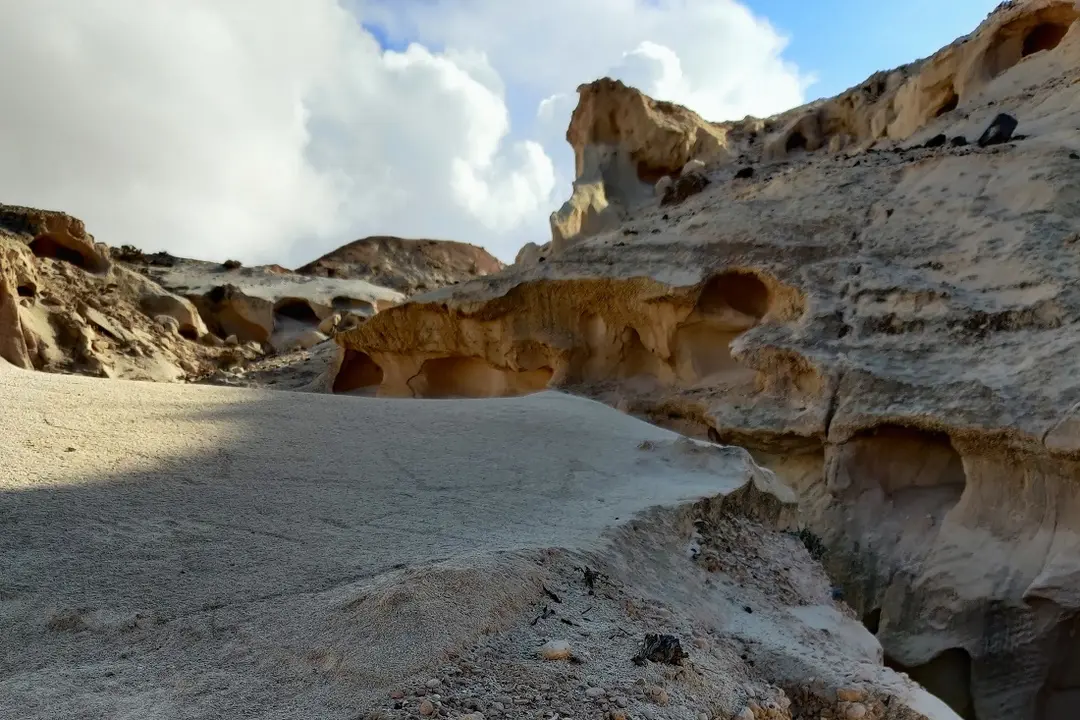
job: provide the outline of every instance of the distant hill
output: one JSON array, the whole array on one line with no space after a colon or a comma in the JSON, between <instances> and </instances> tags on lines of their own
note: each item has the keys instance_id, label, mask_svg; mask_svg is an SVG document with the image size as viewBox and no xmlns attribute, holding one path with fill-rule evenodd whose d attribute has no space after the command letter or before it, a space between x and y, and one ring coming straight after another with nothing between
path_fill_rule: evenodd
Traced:
<instances>
[{"instance_id":1,"label":"distant hill","mask_svg":"<svg viewBox=\"0 0 1080 720\"><path fill-rule=\"evenodd\" d=\"M454 283L497 272L505 266L483 248L462 242L424 239L406 239L389 236L373 236L351 242L297 269L297 273L314 276L349 279L360 279L408 294L423 292Z\"/></svg>"}]
</instances>

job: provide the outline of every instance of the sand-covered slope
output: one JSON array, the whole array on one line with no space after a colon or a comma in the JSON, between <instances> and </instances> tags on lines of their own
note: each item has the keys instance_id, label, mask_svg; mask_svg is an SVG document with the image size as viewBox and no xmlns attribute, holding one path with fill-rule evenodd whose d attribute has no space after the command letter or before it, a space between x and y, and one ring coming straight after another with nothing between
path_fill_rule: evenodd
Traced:
<instances>
[{"instance_id":1,"label":"sand-covered slope","mask_svg":"<svg viewBox=\"0 0 1080 720\"><path fill-rule=\"evenodd\" d=\"M514 396L552 387L570 388L671 427L747 447L799 492L804 520L826 540L828 567L896 665L908 668L965 713L983 720L1056 720L1080 702L1080 656L1074 646L1080 565L1078 377L1072 360L1080 349L1077 239L1080 235L1080 31L1074 2L1032 0L1004 4L976 31L926 60L875 76L847 93L773 118L715 124L607 79L583 87L568 135L579 161L573 199L553 218L553 243L527 248L504 273L415 298L339 338L347 348L336 388L345 392L369 386L387 397Z\"/></svg>"},{"instance_id":2,"label":"sand-covered slope","mask_svg":"<svg viewBox=\"0 0 1080 720\"><path fill-rule=\"evenodd\" d=\"M914 686L882 667L878 643L832 599L828 583L799 540L775 531L791 518L790 494L742 450L692 442L586 400L554 393L510 400L413 402L113 381L25 372L0 364L2 474L0 489L0 718L412 718L424 713L455 717L479 710L487 717L645 717L678 719L843 717L956 719ZM675 634L688 657L681 665L631 662L646 632ZM538 652L549 640L568 644L574 660L544 660Z\"/></svg>"}]
</instances>

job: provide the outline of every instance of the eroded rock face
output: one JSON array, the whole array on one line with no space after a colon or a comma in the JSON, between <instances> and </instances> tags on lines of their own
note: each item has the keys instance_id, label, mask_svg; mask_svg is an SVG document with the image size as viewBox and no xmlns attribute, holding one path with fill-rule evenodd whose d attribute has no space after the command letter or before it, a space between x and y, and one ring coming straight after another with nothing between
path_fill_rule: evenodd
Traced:
<instances>
[{"instance_id":1,"label":"eroded rock face","mask_svg":"<svg viewBox=\"0 0 1080 720\"><path fill-rule=\"evenodd\" d=\"M575 134L581 174L572 203L609 195L628 176L641 183L641 198L587 231L568 232L500 274L440 291L387 311L343 335L342 389L421 397L511 395L551 386L573 389L676 429L747 447L799 492L803 523L825 541L826 562L850 603L876 632L891 662L932 685L935 677L951 678L935 690L968 716L986 720L1058 720L1080 692L1080 654L1071 640L1080 603L1080 420L1080 381L1071 361L1080 352L1076 192L1080 41L1073 2L1036 1L1003 5L976 32L923 62L870 78L871 94L861 89L760 123L756 137L744 120L728 126L725 149L701 169L711 181L701 192L663 209L642 175L620 175L610 186L589 168L630 169L646 132ZM915 148L934 136L977 138L1002 111L1020 123L1011 142L984 147L957 143ZM621 97L616 107L656 107L605 80L583 93L576 119L601 117L600 90ZM670 171L692 159L664 140ZM609 163L590 164L589 153L602 144ZM871 141L901 140L904 148L867 147ZM653 111L659 138L672 125Z\"/></svg>"},{"instance_id":2,"label":"eroded rock face","mask_svg":"<svg viewBox=\"0 0 1080 720\"><path fill-rule=\"evenodd\" d=\"M107 251L89 243L81 249L96 254L84 256L67 244L65 252L42 252L41 233L13 231L13 227L31 227L36 217L53 237L87 237L80 221L65 215L27 209L0 207L0 216L6 224L0 230L0 358L20 368L145 380L172 381L194 378L213 371L222 353L199 342L208 332L192 303L170 293L146 278L118 264L94 264L96 257L107 257ZM12 218L27 219L23 226L16 226Z\"/></svg>"},{"instance_id":3,"label":"eroded rock face","mask_svg":"<svg viewBox=\"0 0 1080 720\"><path fill-rule=\"evenodd\" d=\"M125 264L175 293L184 295L195 306L209 330L223 340L234 335L240 343L254 342L281 351L310 343L313 333L335 315L347 315L365 318L404 299L402 293L359 279L298 274L275 265L250 267L215 263L159 254L151 255L128 253Z\"/></svg>"},{"instance_id":4,"label":"eroded rock face","mask_svg":"<svg viewBox=\"0 0 1080 720\"><path fill-rule=\"evenodd\" d=\"M23 207L0 205L0 232L9 236L23 238L36 257L58 259L93 273L106 273L111 264L106 247L95 243L93 237L87 233L82 221L60 212L47 211Z\"/></svg>"}]
</instances>

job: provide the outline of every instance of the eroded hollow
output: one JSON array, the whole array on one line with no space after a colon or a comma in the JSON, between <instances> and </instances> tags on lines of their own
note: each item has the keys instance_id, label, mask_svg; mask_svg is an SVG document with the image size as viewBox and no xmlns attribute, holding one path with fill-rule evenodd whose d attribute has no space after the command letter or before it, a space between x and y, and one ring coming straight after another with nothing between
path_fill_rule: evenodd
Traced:
<instances>
[{"instance_id":1,"label":"eroded hollow","mask_svg":"<svg viewBox=\"0 0 1080 720\"><path fill-rule=\"evenodd\" d=\"M376 310L375 306L370 302L363 300L346 296L336 296L331 300L331 305L334 310L340 312L353 312L368 315L373 315Z\"/></svg>"},{"instance_id":2,"label":"eroded hollow","mask_svg":"<svg viewBox=\"0 0 1080 720\"><path fill-rule=\"evenodd\" d=\"M98 272L103 269L101 261L96 257L77 248L69 245L49 234L36 236L29 246L34 255L41 258L50 258L62 261L91 272Z\"/></svg>"},{"instance_id":3,"label":"eroded hollow","mask_svg":"<svg viewBox=\"0 0 1080 720\"><path fill-rule=\"evenodd\" d=\"M959 103L959 96L951 86L947 95L933 115L936 117L940 117L956 109Z\"/></svg>"},{"instance_id":4,"label":"eroded hollow","mask_svg":"<svg viewBox=\"0 0 1080 720\"><path fill-rule=\"evenodd\" d=\"M886 655L885 665L897 671L907 673L911 678L948 705L964 720L977 720L971 688L971 657L965 649L953 648L941 653L925 664L910 667L904 666ZM1069 714L1069 720L1076 716Z\"/></svg>"},{"instance_id":5,"label":"eroded hollow","mask_svg":"<svg viewBox=\"0 0 1080 720\"><path fill-rule=\"evenodd\" d=\"M1021 57L1026 57L1035 53L1056 48L1068 31L1068 24L1052 22L1044 22L1037 25L1027 32L1024 38L1021 51Z\"/></svg>"},{"instance_id":6,"label":"eroded hollow","mask_svg":"<svg viewBox=\"0 0 1080 720\"><path fill-rule=\"evenodd\" d=\"M1067 33L1070 26L1080 15L1080 10L1073 4L1062 3L1047 7L1035 13L1022 16L1001 28L988 48L983 61L984 70L989 77L995 77L1008 70L1028 56L1046 50L1052 50L1058 46Z\"/></svg>"},{"instance_id":7,"label":"eroded hollow","mask_svg":"<svg viewBox=\"0 0 1080 720\"><path fill-rule=\"evenodd\" d=\"M275 319L282 318L286 318L306 324L311 325L319 325L320 319L307 300L297 298L287 298L280 301L275 305L274 310Z\"/></svg>"},{"instance_id":8,"label":"eroded hollow","mask_svg":"<svg viewBox=\"0 0 1080 720\"><path fill-rule=\"evenodd\" d=\"M858 477L880 488L887 499L897 502L905 499L912 502L923 496L933 503L950 498L955 505L967 482L962 460L947 434L894 425L884 425L860 434L848 442L852 451L846 455L845 471L852 477Z\"/></svg>"},{"instance_id":9,"label":"eroded hollow","mask_svg":"<svg viewBox=\"0 0 1080 720\"><path fill-rule=\"evenodd\" d=\"M1036 720L1075 720L1080 714L1080 638L1080 619L1073 618L1059 627L1057 640L1053 650L1051 669L1037 700Z\"/></svg>"},{"instance_id":10,"label":"eroded hollow","mask_svg":"<svg viewBox=\"0 0 1080 720\"><path fill-rule=\"evenodd\" d=\"M757 325L769 310L771 294L764 282L753 273L735 271L722 274L711 279L704 287L692 312L676 330L674 340L674 353L677 377L682 381L692 383L721 374L753 374L750 370L739 364L731 355L730 343L745 331Z\"/></svg>"},{"instance_id":11,"label":"eroded hollow","mask_svg":"<svg viewBox=\"0 0 1080 720\"><path fill-rule=\"evenodd\" d=\"M383 370L369 355L361 351L346 348L342 362L332 386L333 393L349 393L364 390L372 390L378 387L383 381Z\"/></svg>"},{"instance_id":12,"label":"eroded hollow","mask_svg":"<svg viewBox=\"0 0 1080 720\"><path fill-rule=\"evenodd\" d=\"M545 367L533 370L516 371L497 367L478 357L446 357L426 360L417 376L407 383L416 398L483 398L525 395L544 390L552 378L553 372L551 368Z\"/></svg>"},{"instance_id":13,"label":"eroded hollow","mask_svg":"<svg viewBox=\"0 0 1080 720\"><path fill-rule=\"evenodd\" d=\"M805 150L807 147L807 140L803 133L795 130L787 139L785 145L785 150L788 152L792 152L796 150Z\"/></svg>"}]
</instances>

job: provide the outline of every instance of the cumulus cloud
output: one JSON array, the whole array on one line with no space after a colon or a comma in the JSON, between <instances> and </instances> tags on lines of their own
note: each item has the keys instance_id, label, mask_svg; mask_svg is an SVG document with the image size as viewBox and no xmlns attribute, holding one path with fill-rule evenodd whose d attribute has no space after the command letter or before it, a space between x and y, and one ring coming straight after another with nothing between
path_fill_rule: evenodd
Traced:
<instances>
[{"instance_id":1,"label":"cumulus cloud","mask_svg":"<svg viewBox=\"0 0 1080 720\"><path fill-rule=\"evenodd\" d=\"M809 79L782 59L784 38L733 0L424 0L38 0L0 4L0 87L6 110L0 117L0 201L60 209L81 217L99 240L199 257L297 265L355 237L372 234L451 238L482 244L506 260L526 241L545 241L548 214L569 190L570 152L563 139L577 84L611 73L661 98L687 104L711 119L770 113L801 102ZM384 50L364 23L394 37L396 50Z\"/></svg>"}]
</instances>

